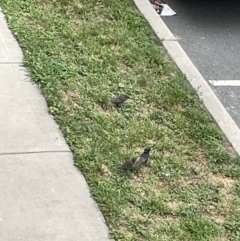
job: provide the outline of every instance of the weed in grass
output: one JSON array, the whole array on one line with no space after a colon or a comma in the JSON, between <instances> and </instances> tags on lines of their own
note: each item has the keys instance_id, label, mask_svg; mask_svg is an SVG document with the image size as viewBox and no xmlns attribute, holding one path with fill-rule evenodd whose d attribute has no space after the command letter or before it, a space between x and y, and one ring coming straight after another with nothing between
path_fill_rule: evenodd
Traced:
<instances>
[{"instance_id":1,"label":"weed in grass","mask_svg":"<svg viewBox=\"0 0 240 241\"><path fill-rule=\"evenodd\" d=\"M187 216L189 217L183 219L181 223L181 227L185 230L190 234L191 238L190 240L214 240L214 238L219 237L221 234L223 230L222 228L218 226L213 222L204 218L200 215L195 215L191 216Z\"/></svg>"}]
</instances>

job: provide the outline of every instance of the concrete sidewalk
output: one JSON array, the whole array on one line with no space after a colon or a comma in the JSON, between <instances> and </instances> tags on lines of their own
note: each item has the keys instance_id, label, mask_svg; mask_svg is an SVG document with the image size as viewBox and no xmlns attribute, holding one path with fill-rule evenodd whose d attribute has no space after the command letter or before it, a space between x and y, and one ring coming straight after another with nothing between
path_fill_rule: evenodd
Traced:
<instances>
[{"instance_id":1,"label":"concrete sidewalk","mask_svg":"<svg viewBox=\"0 0 240 241\"><path fill-rule=\"evenodd\" d=\"M101 213L90 195L89 189L83 176L73 165L73 157L52 116L48 114L46 102L35 85L28 80L25 70L20 66L23 58L22 52L7 26L4 16L0 11L0 240L7 241L27 240L60 241L103 241L108 240L108 230Z\"/></svg>"}]
</instances>

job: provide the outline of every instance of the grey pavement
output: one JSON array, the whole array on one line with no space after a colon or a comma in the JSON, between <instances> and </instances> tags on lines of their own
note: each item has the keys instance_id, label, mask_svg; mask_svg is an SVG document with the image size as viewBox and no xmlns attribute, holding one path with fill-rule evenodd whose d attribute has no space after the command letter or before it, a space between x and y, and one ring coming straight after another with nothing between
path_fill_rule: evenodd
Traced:
<instances>
[{"instance_id":1,"label":"grey pavement","mask_svg":"<svg viewBox=\"0 0 240 241\"><path fill-rule=\"evenodd\" d=\"M240 1L234 0L225 1L213 0L168 0L169 5L178 14L172 17L162 17L162 18L171 31L178 40L184 50L205 79L206 81L211 80L239 80L240 83L240 70L239 66L240 60ZM213 86L209 84L214 92L240 129L240 95L239 97L240 87L231 87Z\"/></svg>"},{"instance_id":2,"label":"grey pavement","mask_svg":"<svg viewBox=\"0 0 240 241\"><path fill-rule=\"evenodd\" d=\"M24 69L21 65L23 56L20 48L8 28L3 15L0 10L0 132L0 240L7 241L27 240L62 241L108 241L108 230L103 217L91 195L85 179L78 169L73 166L73 157L57 125L49 114L46 103L36 86L28 78Z\"/></svg>"}]
</instances>

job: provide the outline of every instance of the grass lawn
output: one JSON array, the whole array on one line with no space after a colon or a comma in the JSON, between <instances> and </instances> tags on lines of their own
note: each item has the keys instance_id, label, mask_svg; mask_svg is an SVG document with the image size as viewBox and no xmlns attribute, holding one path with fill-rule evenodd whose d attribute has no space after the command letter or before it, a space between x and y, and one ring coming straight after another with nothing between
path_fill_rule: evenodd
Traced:
<instances>
[{"instance_id":1,"label":"grass lawn","mask_svg":"<svg viewBox=\"0 0 240 241\"><path fill-rule=\"evenodd\" d=\"M240 164L239 159L196 95L184 76L173 63L145 20L136 9L130 0L0 0L0 5L7 17L8 21L24 52L26 66L33 81L38 84L48 103L49 111L53 114L74 154L75 162L86 178L92 193L105 217L110 230L110 235L117 240L132 241L179 241L183 240L194 241L240 240ZM148 165L128 173L116 169L126 159L140 153L147 144L153 147ZM132 97L120 108L106 107L106 101L119 94L126 94Z\"/></svg>"}]
</instances>

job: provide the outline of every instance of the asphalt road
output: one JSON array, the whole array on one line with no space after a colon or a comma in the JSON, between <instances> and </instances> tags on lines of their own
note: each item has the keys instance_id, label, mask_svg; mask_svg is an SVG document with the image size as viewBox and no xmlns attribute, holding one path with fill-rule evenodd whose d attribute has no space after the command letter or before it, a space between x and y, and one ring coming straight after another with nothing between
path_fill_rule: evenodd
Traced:
<instances>
[{"instance_id":1,"label":"asphalt road","mask_svg":"<svg viewBox=\"0 0 240 241\"><path fill-rule=\"evenodd\" d=\"M192 61L206 80L239 80L238 84L240 84L240 1L234 0L223 1L215 0L168 0L167 2L172 9L178 14L171 17L162 17L162 18L181 45ZM240 127L240 86L214 86L209 84L236 123Z\"/></svg>"}]
</instances>

